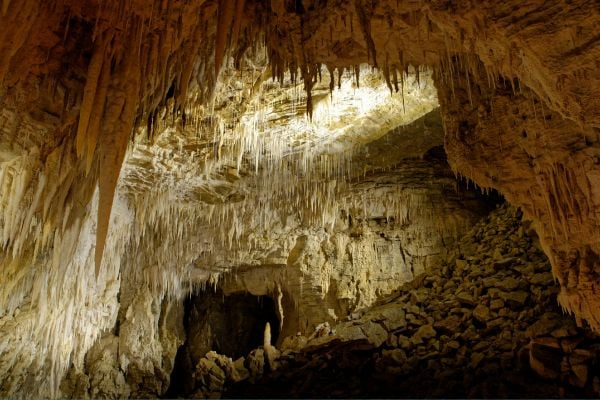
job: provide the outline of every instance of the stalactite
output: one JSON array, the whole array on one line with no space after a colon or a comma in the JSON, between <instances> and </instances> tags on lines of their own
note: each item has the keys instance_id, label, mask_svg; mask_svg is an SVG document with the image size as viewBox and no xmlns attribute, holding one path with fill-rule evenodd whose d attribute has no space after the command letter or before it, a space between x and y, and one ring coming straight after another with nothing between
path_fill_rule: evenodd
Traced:
<instances>
[{"instance_id":1,"label":"stalactite","mask_svg":"<svg viewBox=\"0 0 600 400\"><path fill-rule=\"evenodd\" d=\"M11 29L2 29L0 36L0 89L3 86L8 69L11 63L12 59L23 46L36 21L37 13L39 9L39 5L36 1L9 2L9 0L3 0L3 11L5 7L7 12L3 12L1 21L4 26L5 21L14 21L11 25ZM11 3L14 7L9 7Z\"/></svg>"},{"instance_id":2,"label":"stalactite","mask_svg":"<svg viewBox=\"0 0 600 400\"><path fill-rule=\"evenodd\" d=\"M237 46L238 38L241 26L244 13L245 0L236 0L234 18L232 31L231 36L231 46Z\"/></svg>"},{"instance_id":3,"label":"stalactite","mask_svg":"<svg viewBox=\"0 0 600 400\"><path fill-rule=\"evenodd\" d=\"M378 67L376 52L375 44L371 35L371 30L370 17L366 15L365 7L361 0L354 0L354 7L358 17L361 27L361 28L368 51L368 62L374 66L374 67Z\"/></svg>"},{"instance_id":4,"label":"stalactite","mask_svg":"<svg viewBox=\"0 0 600 400\"><path fill-rule=\"evenodd\" d=\"M309 145L292 147L284 135L265 135L269 115L277 107L290 115L305 107L315 124L322 104L312 93L321 72L316 54L326 54L318 46L332 46L321 37L295 36L300 18L286 14L284 1L270 3L282 7L282 14L271 18L255 3L219 1L217 19L214 5L169 1L151 2L150 9L138 10L135 1L105 2L83 7L75 2L1 1L0 34L0 96L19 96L20 85L38 86L41 99L63 104L60 126L46 135L61 144L43 143L39 155L34 152L0 165L0 197L9 200L1 209L0 240L4 250L1 307L11 314L32 298L27 323L15 335L0 340L0 348L25 338L36 339L41 347L27 350L25 339L19 358L35 352L52 361L51 369L56 381L72 359L82 357L101 331L114 325L114 307L104 317L84 315L83 306L100 300L110 280L118 287L121 248L140 249L133 264L146 266L150 257L157 268L125 272L159 292L166 290L179 293L190 292L192 255L218 252L221 243L231 247L231 258L241 259L245 223L259 232L273 222L273 215L292 213L299 219L333 225L341 207L363 209L376 200L384 204L386 219L409 220L419 200L394 192L382 199L356 196L340 199L354 176L352 151L341 154L313 154ZM484 58L488 86L495 88L500 77L509 79L515 96L522 84L545 94L548 107L532 104L536 120L557 109L579 123L591 117L567 95L569 79L563 78L550 82L543 75L529 77L512 64L534 65L535 57L510 49L508 62L491 53L486 29L475 39L450 25L441 11L427 11L436 24L427 27L428 41L418 41L422 48L414 52L394 31L389 45L407 49L386 59L383 74L389 89L401 90L404 113L410 113L409 93L403 85L414 85L405 74L409 65L440 58L435 68L437 84L449 85L454 96L454 81L466 79L470 102L476 101L470 87L484 75L474 62ZM224 61L229 50L236 48L236 58L249 46L268 53L274 81L295 87L298 67L306 90L258 109L239 139L232 139L239 119L248 118L250 111L227 117L210 117L211 140L207 140L202 112L212 113L207 103L219 78L230 73ZM152 162L166 172L149 196L129 193L135 206L136 227L108 228L118 178L128 142L140 147L142 135L134 136L135 121L147 121L148 151L163 132L181 121L185 135L198 139L190 145L198 147L187 162L199 164L196 169L180 170L187 152L164 152ZM560 168L544 171L548 178L538 183L546 192L552 227L558 235L567 232L571 218L582 218L586 205L567 171ZM220 180L229 165L241 175L255 169L256 177L243 179L249 186L240 188L242 200L235 200L226 192L214 194L215 204L197 209L182 205L186 201L196 206L203 201L168 186L191 176L209 186ZM368 59L374 65L382 51L379 32L371 31L372 5L358 0L348 6L340 2L340 27L354 40L363 33ZM88 46L76 56L68 49L81 21L93 45L91 61L87 59ZM352 71L359 87L361 72L353 66L359 60L335 54L338 90L344 85L344 66ZM200 244L185 242L199 227L211 229L222 226L228 227ZM57 75L70 62L76 71L87 72L85 85ZM256 97L267 74L260 71L251 90L238 95L246 99ZM92 212L98 214L95 260L87 262L87 254L94 254ZM100 190L98 210L90 205L98 173ZM410 12L410 21L421 30L424 12ZM479 53L476 57L456 56L469 45ZM334 67L329 68L329 91L335 87ZM475 23L477 32L489 22L476 16ZM27 60L27 56L46 53L47 63L40 59ZM125 239L117 244L107 238L111 232ZM217 282L220 273L212 271L206 281ZM109 260L99 269L104 246ZM53 338L63 328L66 342ZM84 268L96 262L96 276ZM362 31L352 35L356 17ZM496 35L491 47L497 48L502 35ZM227 152L228 146L237 146L234 157ZM69 113L79 109L79 123ZM256 200L248 199L255 189L260 194ZM568 298L564 303L574 307L575 300ZM518 31L511 45L520 43ZM34 42L47 32L42 44ZM377 257L379 249L373 245L371 250ZM210 27L217 20L216 34ZM17 388L22 382L7 383ZM311 124L301 125L309 132ZM261 36L268 29L269 39Z\"/></svg>"},{"instance_id":5,"label":"stalactite","mask_svg":"<svg viewBox=\"0 0 600 400\"><path fill-rule=\"evenodd\" d=\"M106 54L105 49L106 43L100 38L89 65L85 87L83 91L83 100L79 114L79 124L77 128L77 137L76 142L77 156L81 158L87 153L88 124L94 107L94 100L96 97L96 91L100 83L99 80L102 73L102 67ZM97 136L97 134L92 133L92 135Z\"/></svg>"},{"instance_id":6,"label":"stalactite","mask_svg":"<svg viewBox=\"0 0 600 400\"><path fill-rule=\"evenodd\" d=\"M108 63L104 62L102 66L102 70L99 81L94 102L94 112L90 119L88 124L86 138L87 138L85 158L86 166L86 173L90 173L98 139L98 135L101 128L101 124L106 102L108 90L110 82L110 67Z\"/></svg>"},{"instance_id":7,"label":"stalactite","mask_svg":"<svg viewBox=\"0 0 600 400\"><path fill-rule=\"evenodd\" d=\"M136 113L141 79L139 65L136 64L139 56L136 52L132 51L125 55L119 73L127 79L122 88L115 88L118 92L113 92L109 95L112 100L107 109L107 114L110 120L105 122L107 129L102 135L101 146L100 166L101 173L98 183L99 191L98 222L95 256L96 276L98 276L106 240L115 191L122 163L124 159L129 137L132 131Z\"/></svg>"},{"instance_id":8,"label":"stalactite","mask_svg":"<svg viewBox=\"0 0 600 400\"><path fill-rule=\"evenodd\" d=\"M354 67L354 72L355 80L357 88L360 88L360 66L356 65Z\"/></svg>"},{"instance_id":9,"label":"stalactite","mask_svg":"<svg viewBox=\"0 0 600 400\"><path fill-rule=\"evenodd\" d=\"M9 0L3 0L2 5L2 14L3 16L6 15L11 1Z\"/></svg>"},{"instance_id":10,"label":"stalactite","mask_svg":"<svg viewBox=\"0 0 600 400\"><path fill-rule=\"evenodd\" d=\"M391 82L391 75L389 67L387 63L388 62L386 62L383 68L382 72L388 88L391 95L393 92L393 90Z\"/></svg>"},{"instance_id":11,"label":"stalactite","mask_svg":"<svg viewBox=\"0 0 600 400\"><path fill-rule=\"evenodd\" d=\"M230 4L228 0L221 0L219 4L218 13L217 32L215 46L215 77L219 74L225 53L226 46L234 16L235 7Z\"/></svg>"}]
</instances>

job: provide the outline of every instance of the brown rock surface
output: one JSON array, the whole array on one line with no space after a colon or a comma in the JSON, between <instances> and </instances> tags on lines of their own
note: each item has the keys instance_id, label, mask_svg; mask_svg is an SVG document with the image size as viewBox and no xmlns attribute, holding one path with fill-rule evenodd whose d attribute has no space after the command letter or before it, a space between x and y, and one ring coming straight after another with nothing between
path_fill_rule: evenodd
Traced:
<instances>
[{"instance_id":1,"label":"brown rock surface","mask_svg":"<svg viewBox=\"0 0 600 400\"><path fill-rule=\"evenodd\" d=\"M247 396L274 397L287 396L310 397L325 392L334 397L394 397L401 393L403 397L417 398L480 397L488 398L571 397L593 397L598 395L595 377L599 357L598 336L587 329L574 327L571 319L561 313L555 301L558 287L540 285L530 288L543 290L546 299L533 310L522 304L513 304L515 312L509 313L497 325L481 323L481 308L489 301L490 293L485 291L479 296L479 305L470 313L465 314L464 329L442 329L461 309L453 308L458 295L453 288L437 293L435 283L444 268L426 270L422 288L429 294L419 306L411 303L414 288L408 283L386 302L360 311L360 318L332 326L327 331L326 340L316 336L303 348L285 353L281 359L281 368L250 384L246 381L224 387L223 397L237 397L243 393ZM509 270L495 271L491 269L474 279L466 280L471 271L458 268L454 260L448 260L449 271L444 279L460 278L460 289L476 286L491 278L510 281L521 274L520 266L528 262L535 264L536 270L550 269L550 265L534 246L530 237L513 235L519 228L518 213L513 209L500 208L479 224L459 244L460 248L476 247L471 245L481 243L490 244L488 252L462 253L479 266L495 264L495 250L505 248L517 248L523 256L513 259ZM359 333L376 321L385 325L381 310L390 310L394 308L406 311L407 325L388 330L389 336L397 339L379 343L368 343L363 335L347 335L348 326ZM550 335L558 329L563 330L574 346L566 352L561 343L566 340ZM433 320L435 329L430 325L417 322L420 317ZM502 234L484 235L488 231L501 229ZM527 279L536 273L532 270L523 277ZM489 317L495 317L495 311L488 309ZM414 322L408 321L408 315L414 315Z\"/></svg>"},{"instance_id":2,"label":"brown rock surface","mask_svg":"<svg viewBox=\"0 0 600 400\"><path fill-rule=\"evenodd\" d=\"M496 188L533 221L560 287L559 300L563 308L600 330L600 230L599 210L600 47L598 37L600 10L596 1L487 1L474 2L389 0L375 1L236 1L198 0L185 1L3 0L0 5L0 298L0 395L12 396L20 392L41 396L59 397L59 382L71 363L81 373L87 353L107 330L114 329L130 302L119 303L141 287L155 300L168 295L181 296L195 284L215 280L243 259L281 266L280 248L253 258L246 249L271 249L262 233L295 217L302 222L320 220L323 232L340 210L364 205L351 194L386 195L397 202L379 202L369 217L397 218L427 202L420 198L399 211L397 192L388 188L407 181L389 177L390 160L366 157L365 142L373 142L391 129L413 122L433 108L432 94L404 75L405 69L436 85L445 129L445 146L452 169L483 188ZM332 88L339 84L352 92L352 77L341 69L363 75L363 89L390 88L403 94L356 118L317 128L307 141L305 124L286 140L268 141L251 126L272 130L285 120L293 126L307 109L317 121ZM550 285L548 275L527 281L537 289L513 291L514 281L497 294L506 304L486 329L495 329L518 308L543 302L544 291L536 282ZM155 367L164 372L157 349L145 364L146 354L131 356L138 378ZM501 248L492 253L498 270L511 268L515 249ZM357 147L362 169L347 173L348 158L335 151ZM428 140L404 141L410 157L425 157ZM377 298L363 281L350 289L352 299ZM471 309L484 294L469 286L460 300ZM385 81L376 81L357 66L365 62L380 68ZM302 265L302 257L319 253L301 248L288 252L290 264ZM125 331L151 333L152 343L159 336L146 321L138 327L125 324ZM400 103L422 95L430 99L415 106L406 101L407 119L400 122ZM326 141L327 152L296 152L305 144ZM323 134L346 124L361 128L334 138ZM328 286L326 281L312 284L314 302ZM430 236L436 245L455 231ZM400 167L421 170L428 167L416 161ZM351 180L369 171L378 173L361 182ZM266 82L269 75L281 82L278 90ZM412 312L414 325L428 323ZM380 142L369 150L378 154L385 145ZM306 95L290 95L303 84ZM472 262L456 256L467 271ZM165 387L164 375L151 385ZM581 369L574 375L579 383L585 377ZM275 101L261 101L266 92Z\"/></svg>"}]
</instances>

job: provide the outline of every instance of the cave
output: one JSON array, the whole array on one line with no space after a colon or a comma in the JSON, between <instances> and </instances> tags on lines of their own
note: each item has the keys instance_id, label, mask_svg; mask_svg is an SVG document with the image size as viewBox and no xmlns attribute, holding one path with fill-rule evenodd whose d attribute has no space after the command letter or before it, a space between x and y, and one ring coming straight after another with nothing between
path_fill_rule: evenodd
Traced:
<instances>
[{"instance_id":1,"label":"cave","mask_svg":"<svg viewBox=\"0 0 600 400\"><path fill-rule=\"evenodd\" d=\"M165 395L167 398L182 397L187 397L193 393L194 386L189 383L193 381L194 368L198 363L208 352L213 351L231 358L235 360L245 356L254 349L263 345L266 325L269 324L272 343L276 343L279 336L280 325L278 319L276 305L272 298L265 296L256 296L246 293L235 293L225 296L221 290L207 289L194 294L184 302L184 325L186 341L178 349L171 375L170 386Z\"/></svg>"},{"instance_id":2,"label":"cave","mask_svg":"<svg viewBox=\"0 0 600 400\"><path fill-rule=\"evenodd\" d=\"M600 394L600 8L596 1L309 0L1 0L0 11L0 397L15 398L597 398Z\"/></svg>"},{"instance_id":3,"label":"cave","mask_svg":"<svg viewBox=\"0 0 600 400\"><path fill-rule=\"evenodd\" d=\"M235 359L247 354L252 350L263 344L265 325L269 323L273 344L277 341L279 333L279 323L276 308L273 299L267 296L255 296L245 293L230 294L226 296L220 292L207 292L195 294L185 305L185 322L187 345L201 347L199 341L206 341L206 349L199 350L196 356L199 360L206 352L213 350ZM210 331L209 335L204 331Z\"/></svg>"}]
</instances>

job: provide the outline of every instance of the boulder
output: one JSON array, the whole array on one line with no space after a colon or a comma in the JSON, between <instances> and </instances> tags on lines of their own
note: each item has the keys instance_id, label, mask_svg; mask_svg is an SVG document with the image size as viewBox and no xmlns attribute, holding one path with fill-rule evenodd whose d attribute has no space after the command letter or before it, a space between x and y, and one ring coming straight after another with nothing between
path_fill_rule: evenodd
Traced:
<instances>
[{"instance_id":1,"label":"boulder","mask_svg":"<svg viewBox=\"0 0 600 400\"><path fill-rule=\"evenodd\" d=\"M435 322L433 326L435 330L439 330L441 332L452 334L458 332L462 323L462 319L456 315L450 315L450 316Z\"/></svg>"},{"instance_id":2,"label":"boulder","mask_svg":"<svg viewBox=\"0 0 600 400\"><path fill-rule=\"evenodd\" d=\"M246 366L249 372L251 382L254 382L262 376L264 372L265 362L265 355L263 349L259 348L252 351L248 356L246 360Z\"/></svg>"},{"instance_id":3,"label":"boulder","mask_svg":"<svg viewBox=\"0 0 600 400\"><path fill-rule=\"evenodd\" d=\"M574 386L582 388L586 385L588 378L588 373L589 369L587 365L583 364L579 364L577 365L573 365L571 369L572 373L568 378L568 382Z\"/></svg>"},{"instance_id":4,"label":"boulder","mask_svg":"<svg viewBox=\"0 0 600 400\"><path fill-rule=\"evenodd\" d=\"M530 326L529 326L525 332L525 336L531 338L542 336L550 334L553 330L559 326L561 322L559 315L554 313L545 313L534 323Z\"/></svg>"},{"instance_id":5,"label":"boulder","mask_svg":"<svg viewBox=\"0 0 600 400\"><path fill-rule=\"evenodd\" d=\"M461 292L456 295L456 298L460 303L468 305L473 306L477 304L474 298L469 294L465 292Z\"/></svg>"},{"instance_id":6,"label":"boulder","mask_svg":"<svg viewBox=\"0 0 600 400\"><path fill-rule=\"evenodd\" d=\"M594 357L594 355L590 350L584 349L575 349L569 356L569 361L571 365L582 364L588 361Z\"/></svg>"},{"instance_id":7,"label":"boulder","mask_svg":"<svg viewBox=\"0 0 600 400\"><path fill-rule=\"evenodd\" d=\"M385 327L388 331L392 331L401 328L406 327L406 315L405 311L396 304L391 304L380 307L374 313L370 313L367 315L372 321L377 322L382 322Z\"/></svg>"},{"instance_id":8,"label":"boulder","mask_svg":"<svg viewBox=\"0 0 600 400\"><path fill-rule=\"evenodd\" d=\"M430 324L429 324L421 326L411 337L410 340L412 344L422 344L425 339L429 339L434 337L436 336L436 332L432 325Z\"/></svg>"},{"instance_id":9,"label":"boulder","mask_svg":"<svg viewBox=\"0 0 600 400\"><path fill-rule=\"evenodd\" d=\"M476 369L483 360L485 357L485 355L481 353L477 352L476 352L471 355L470 363L469 365L472 369Z\"/></svg>"},{"instance_id":10,"label":"boulder","mask_svg":"<svg viewBox=\"0 0 600 400\"><path fill-rule=\"evenodd\" d=\"M398 337L398 346L406 350L412 347L412 345L411 341L407 336L401 335L399 336Z\"/></svg>"},{"instance_id":11,"label":"boulder","mask_svg":"<svg viewBox=\"0 0 600 400\"><path fill-rule=\"evenodd\" d=\"M196 395L200 395L202 397L214 397L222 392L226 377L226 373L217 365L215 361L205 357L200 360L197 365L193 376L196 381Z\"/></svg>"},{"instance_id":12,"label":"boulder","mask_svg":"<svg viewBox=\"0 0 600 400\"><path fill-rule=\"evenodd\" d=\"M367 340L375 347L379 347L387 340L388 336L388 332L378 323L370 321L361 326L361 327Z\"/></svg>"},{"instance_id":13,"label":"boulder","mask_svg":"<svg viewBox=\"0 0 600 400\"><path fill-rule=\"evenodd\" d=\"M285 351L287 350L295 352L299 351L305 347L308 341L306 337L300 334L289 336L285 337L282 342L280 348Z\"/></svg>"},{"instance_id":14,"label":"boulder","mask_svg":"<svg viewBox=\"0 0 600 400\"><path fill-rule=\"evenodd\" d=\"M506 291L511 291L516 289L519 287L520 281L513 277L504 277L504 278L496 276L491 276L493 277L484 278L483 283L484 287L489 288L497 288Z\"/></svg>"},{"instance_id":15,"label":"boulder","mask_svg":"<svg viewBox=\"0 0 600 400\"><path fill-rule=\"evenodd\" d=\"M546 286L550 285L554 282L554 278L551 272L542 272L544 273L539 273L533 274L529 280L531 284L537 285L541 285Z\"/></svg>"},{"instance_id":16,"label":"boulder","mask_svg":"<svg viewBox=\"0 0 600 400\"><path fill-rule=\"evenodd\" d=\"M504 301L501 299L493 299L490 303L490 310L495 311L500 309L504 307Z\"/></svg>"},{"instance_id":17,"label":"boulder","mask_svg":"<svg viewBox=\"0 0 600 400\"><path fill-rule=\"evenodd\" d=\"M534 371L540 376L547 379L556 379L560 376L562 355L561 349L534 342L530 344L531 348L529 354L530 355L529 362L532 369Z\"/></svg>"},{"instance_id":18,"label":"boulder","mask_svg":"<svg viewBox=\"0 0 600 400\"><path fill-rule=\"evenodd\" d=\"M517 291L505 292L499 291L499 297L503 300L510 305L515 306L523 306L527 301L529 297L529 293L522 291Z\"/></svg>"},{"instance_id":19,"label":"boulder","mask_svg":"<svg viewBox=\"0 0 600 400\"><path fill-rule=\"evenodd\" d=\"M480 322L484 323L488 321L490 317L490 309L484 305L480 304L475 307L472 314L474 318Z\"/></svg>"},{"instance_id":20,"label":"boulder","mask_svg":"<svg viewBox=\"0 0 600 400\"><path fill-rule=\"evenodd\" d=\"M248 370L245 366L245 361L244 357L239 357L233 364L233 365L235 373L232 374L231 379L233 382L237 382L242 381L249 378L250 374Z\"/></svg>"},{"instance_id":21,"label":"boulder","mask_svg":"<svg viewBox=\"0 0 600 400\"><path fill-rule=\"evenodd\" d=\"M408 359L406 353L401 349L394 349L390 350L384 350L382 354L383 354L383 356L388 358L392 360L393 362L397 364L402 365L406 363Z\"/></svg>"},{"instance_id":22,"label":"boulder","mask_svg":"<svg viewBox=\"0 0 600 400\"><path fill-rule=\"evenodd\" d=\"M566 353L570 353L575 350L575 348L585 339L581 336L572 336L574 337L569 337L561 339L561 346L564 352Z\"/></svg>"}]
</instances>

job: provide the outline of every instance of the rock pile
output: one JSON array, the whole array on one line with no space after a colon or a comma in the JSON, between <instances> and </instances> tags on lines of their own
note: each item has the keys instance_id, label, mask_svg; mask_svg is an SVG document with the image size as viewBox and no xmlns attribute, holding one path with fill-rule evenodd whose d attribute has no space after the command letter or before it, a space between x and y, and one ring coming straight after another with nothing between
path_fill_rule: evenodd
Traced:
<instances>
[{"instance_id":1,"label":"rock pile","mask_svg":"<svg viewBox=\"0 0 600 400\"><path fill-rule=\"evenodd\" d=\"M214 367L206 368L207 362L218 356L210 353L198 365L196 375L201 386L210 388L210 394L237 397L358 397L577 397L600 396L600 338L586 328L578 327L570 317L563 315L556 301L557 289L547 259L537 247L534 233L521 220L520 211L503 205L478 223L447 258L447 262L429 271L373 307L351 315L347 320L332 327L323 323L311 337L298 336L285 338L276 368L264 367L269 361L262 349L257 349L247 358L234 363L251 370L237 379L232 372L236 368L218 366L224 373L213 373Z\"/></svg>"}]
</instances>

